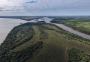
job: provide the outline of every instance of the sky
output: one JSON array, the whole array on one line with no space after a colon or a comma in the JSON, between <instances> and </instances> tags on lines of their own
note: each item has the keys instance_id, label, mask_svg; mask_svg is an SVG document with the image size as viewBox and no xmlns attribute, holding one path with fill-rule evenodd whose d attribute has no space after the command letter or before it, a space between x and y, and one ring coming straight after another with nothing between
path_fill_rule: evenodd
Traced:
<instances>
[{"instance_id":1,"label":"sky","mask_svg":"<svg viewBox=\"0 0 90 62\"><path fill-rule=\"evenodd\" d=\"M30 16L58 16L67 15L65 16L70 15L68 16L75 15L90 15L90 0L0 0L0 16L12 16L10 15L15 16L15 15L20 16L25 16L23 15L27 16L25 15Z\"/></svg>"}]
</instances>

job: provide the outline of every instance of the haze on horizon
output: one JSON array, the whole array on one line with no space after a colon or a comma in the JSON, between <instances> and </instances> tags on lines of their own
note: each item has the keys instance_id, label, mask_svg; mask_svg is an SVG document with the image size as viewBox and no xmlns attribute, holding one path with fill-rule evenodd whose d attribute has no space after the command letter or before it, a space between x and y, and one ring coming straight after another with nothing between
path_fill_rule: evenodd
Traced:
<instances>
[{"instance_id":1,"label":"haze on horizon","mask_svg":"<svg viewBox=\"0 0 90 62\"><path fill-rule=\"evenodd\" d=\"M26 16L24 15L31 16L47 16L45 15L49 16L47 15L51 16L55 16L68 15L90 15L90 0L0 0L0 16L9 16L13 15L11 16L15 15L13 16L17 15L21 15L24 16L22 15Z\"/></svg>"}]
</instances>

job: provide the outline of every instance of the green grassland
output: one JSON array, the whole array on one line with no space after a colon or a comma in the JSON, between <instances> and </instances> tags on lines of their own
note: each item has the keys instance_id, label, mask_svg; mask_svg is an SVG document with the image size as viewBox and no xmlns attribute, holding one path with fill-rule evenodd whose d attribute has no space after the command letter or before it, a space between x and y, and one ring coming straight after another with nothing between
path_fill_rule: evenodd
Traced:
<instances>
[{"instance_id":1,"label":"green grassland","mask_svg":"<svg viewBox=\"0 0 90 62\"><path fill-rule=\"evenodd\" d=\"M50 24L31 24L33 25L25 24L27 25L22 25L15 28L14 31L16 30L17 31L16 29L22 29L16 33L15 31L15 35L21 37L14 40L18 40L11 44L15 47L10 48L10 46L9 47L5 47L4 46L5 50L4 49L0 51L0 59L1 62L5 62L5 60L7 60L6 62L90 62L90 59L87 59L87 57L90 58L90 47L89 43L90 44L89 40L86 40L78 37L70 33L66 32L58 27ZM2 56L1 53L3 50L6 51L8 51L3 54ZM74 57L81 57L79 58L78 59L78 60ZM4 42L2 45L2 46L4 45L5 46ZM12 36L10 37L9 38L9 39L13 37ZM1 59L2 57L3 59L2 61ZM9 48L8 50L5 49ZM21 39L22 39L24 40L19 40ZM25 27L25 32L24 30ZM14 32L10 32L12 33ZM13 34L9 34L11 35Z\"/></svg>"},{"instance_id":2,"label":"green grassland","mask_svg":"<svg viewBox=\"0 0 90 62\"><path fill-rule=\"evenodd\" d=\"M77 20L79 21L75 20L70 20L72 21L66 21L65 24L73 28L85 33L90 34L90 21L81 21Z\"/></svg>"}]
</instances>

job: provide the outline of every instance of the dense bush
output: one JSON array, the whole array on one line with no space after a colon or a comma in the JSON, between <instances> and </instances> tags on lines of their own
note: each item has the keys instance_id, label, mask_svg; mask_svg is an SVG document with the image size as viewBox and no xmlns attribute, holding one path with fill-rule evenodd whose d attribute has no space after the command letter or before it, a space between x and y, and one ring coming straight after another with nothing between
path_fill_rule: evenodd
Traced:
<instances>
[{"instance_id":1,"label":"dense bush","mask_svg":"<svg viewBox=\"0 0 90 62\"><path fill-rule=\"evenodd\" d=\"M4 42L1 44L0 49L0 62L10 62L9 59L10 59L12 54L11 50L12 50L16 47L17 47L22 44L32 39L32 38L34 34L34 30L33 32L32 25L30 24L25 24L18 26L13 29L8 35Z\"/></svg>"}]
</instances>

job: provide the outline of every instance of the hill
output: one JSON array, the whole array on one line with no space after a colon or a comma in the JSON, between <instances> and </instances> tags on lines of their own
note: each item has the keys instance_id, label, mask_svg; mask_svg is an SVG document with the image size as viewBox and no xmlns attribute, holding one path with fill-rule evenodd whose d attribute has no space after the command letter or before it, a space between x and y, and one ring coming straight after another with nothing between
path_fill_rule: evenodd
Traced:
<instances>
[{"instance_id":1,"label":"hill","mask_svg":"<svg viewBox=\"0 0 90 62\"><path fill-rule=\"evenodd\" d=\"M42 23L44 24L36 23L25 23L27 24L20 25L16 27L10 32L5 40L0 47L0 62L89 62L90 56L90 44L89 40L83 39L76 36L63 30L60 28L54 25L50 24Z\"/></svg>"}]
</instances>

